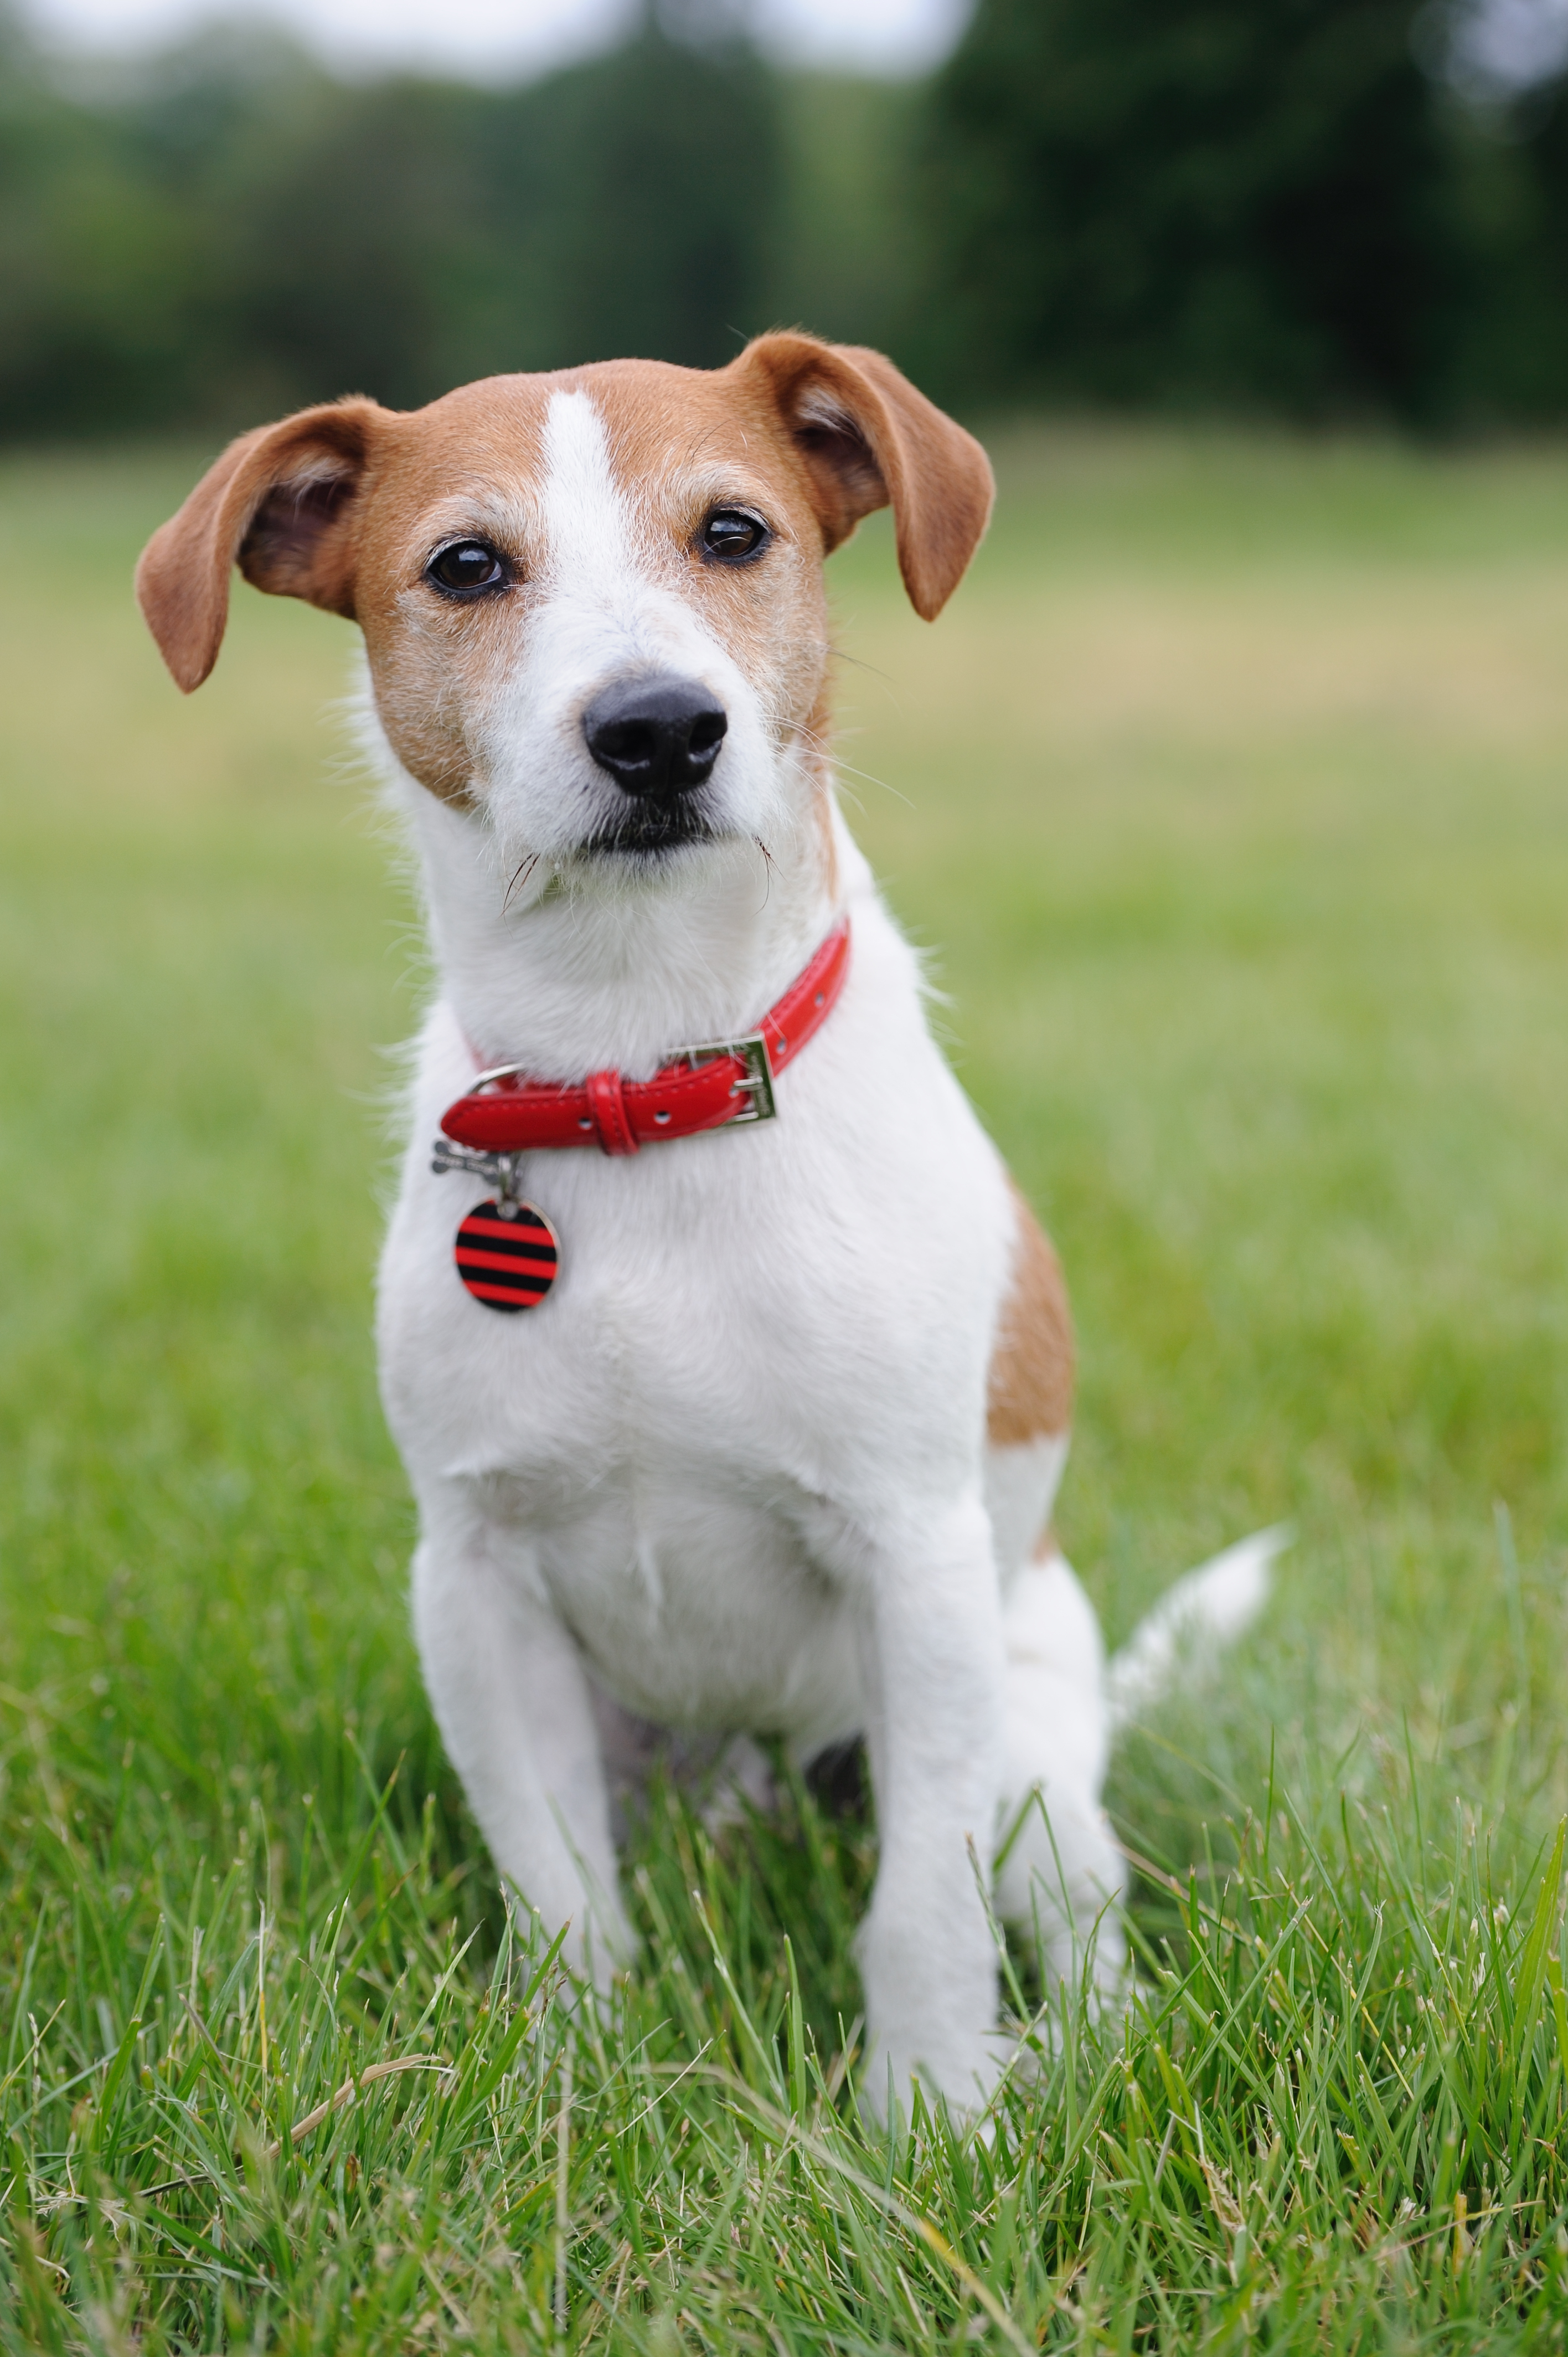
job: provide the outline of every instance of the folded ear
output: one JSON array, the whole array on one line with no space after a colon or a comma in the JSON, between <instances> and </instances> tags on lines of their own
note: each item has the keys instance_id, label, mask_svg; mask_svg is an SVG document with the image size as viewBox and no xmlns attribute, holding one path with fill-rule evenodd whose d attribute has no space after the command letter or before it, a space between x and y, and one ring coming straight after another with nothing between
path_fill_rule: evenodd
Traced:
<instances>
[{"instance_id":1,"label":"folded ear","mask_svg":"<svg viewBox=\"0 0 1568 2357\"><path fill-rule=\"evenodd\" d=\"M995 490L990 464L979 443L917 391L886 358L867 349L831 345L800 333L773 333L755 339L732 366L761 375L806 468L828 552L843 542L865 514L890 503L894 511L899 566L911 603L923 619L933 619L953 593L985 531Z\"/></svg>"},{"instance_id":2,"label":"folded ear","mask_svg":"<svg viewBox=\"0 0 1568 2357\"><path fill-rule=\"evenodd\" d=\"M389 414L371 401L356 398L304 411L277 425L257 429L231 443L173 517L152 536L138 564L134 586L143 614L178 686L188 694L208 677L219 655L227 619L231 569L237 561L247 579L264 591L295 597L353 619L354 504L375 435Z\"/></svg>"}]
</instances>

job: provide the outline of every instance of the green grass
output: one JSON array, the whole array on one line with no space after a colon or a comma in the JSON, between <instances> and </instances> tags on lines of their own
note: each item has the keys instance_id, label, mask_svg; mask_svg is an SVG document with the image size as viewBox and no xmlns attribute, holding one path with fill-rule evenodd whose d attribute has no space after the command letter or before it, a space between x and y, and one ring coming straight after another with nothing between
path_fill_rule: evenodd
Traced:
<instances>
[{"instance_id":1,"label":"green grass","mask_svg":"<svg viewBox=\"0 0 1568 2357\"><path fill-rule=\"evenodd\" d=\"M515 1945L424 1704L403 1603L411 1514L376 1405L368 1315L394 1062L424 985L412 917L337 718L350 638L341 624L242 592L220 673L190 705L167 686L128 603L134 548L189 483L199 454L7 462L0 476L0 2342L12 2351L823 2350L1561 2347L1568 2312L1568 2093L1559 1822L1568 1811L1568 454L1422 457L1393 447L1023 431L999 437L1004 501L972 581L933 632L898 606L884 524L837 560L846 754L864 839L950 997L943 1016L963 1076L1065 1253L1083 1346L1079 1439L1060 1523L1114 1639L1186 1564L1265 1520L1298 1523L1275 1605L1202 1704L1171 1706L1118 1753L1110 1799L1133 1852L1145 2002L1106 2040L1068 2009L1000 2100L988 2142L926 2116L887 2143L856 2119L854 1923L875 1862L869 1826L823 1821L807 1797L714 1843L665 1794L628 1863L645 1964L610 2011L568 2010L549 1955Z\"/></svg>"}]
</instances>

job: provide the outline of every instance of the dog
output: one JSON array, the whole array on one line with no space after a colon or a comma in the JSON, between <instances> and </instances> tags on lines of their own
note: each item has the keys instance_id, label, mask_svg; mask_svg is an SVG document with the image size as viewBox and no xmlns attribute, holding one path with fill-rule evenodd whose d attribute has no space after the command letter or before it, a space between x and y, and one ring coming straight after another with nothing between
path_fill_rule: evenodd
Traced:
<instances>
[{"instance_id":1,"label":"dog","mask_svg":"<svg viewBox=\"0 0 1568 2357\"><path fill-rule=\"evenodd\" d=\"M218 659L232 574L357 621L364 639L372 738L417 851L440 989L420 1035L403 1175L380 1269L378 1334L384 1405L419 1504L413 1619L434 1714L498 1867L584 1973L605 1986L635 1949L618 1887L607 1770L646 1727L779 1739L802 1764L863 1737L879 1829L879 1869L859 1942L871 2109L906 2102L911 2078L964 2111L983 2103L1000 2066L996 1914L1037 1942L1043 1971L1112 1996L1124 1985L1123 1863L1100 1802L1117 1702L1157 1686L1179 1623L1223 1635L1254 1609L1273 1534L1197 1575L1109 1675L1094 1612L1049 1529L1069 1443L1074 1356L1059 1264L930 1035L918 964L844 825L833 791L823 561L871 511L891 504L900 573L917 613L938 617L987 528L993 479L983 447L875 352L772 332L711 372L634 361L478 382L408 414L358 397L312 408L234 441L145 551L136 583L145 616L178 686L194 690Z\"/></svg>"}]
</instances>

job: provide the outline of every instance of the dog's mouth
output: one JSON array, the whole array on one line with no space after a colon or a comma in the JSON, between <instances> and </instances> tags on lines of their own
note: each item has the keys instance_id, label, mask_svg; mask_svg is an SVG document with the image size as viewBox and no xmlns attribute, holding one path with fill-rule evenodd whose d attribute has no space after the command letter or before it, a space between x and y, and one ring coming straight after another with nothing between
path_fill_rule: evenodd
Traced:
<instances>
[{"instance_id":1,"label":"dog's mouth","mask_svg":"<svg viewBox=\"0 0 1568 2357\"><path fill-rule=\"evenodd\" d=\"M596 829L580 845L580 856L658 859L687 846L717 841L718 832L703 812L683 800L671 802L632 802L616 819Z\"/></svg>"}]
</instances>

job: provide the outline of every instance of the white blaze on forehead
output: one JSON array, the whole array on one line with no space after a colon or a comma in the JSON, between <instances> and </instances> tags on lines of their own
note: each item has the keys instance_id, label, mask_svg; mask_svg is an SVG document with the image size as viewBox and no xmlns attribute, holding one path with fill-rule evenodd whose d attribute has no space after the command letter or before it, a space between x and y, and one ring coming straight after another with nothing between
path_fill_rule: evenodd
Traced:
<instances>
[{"instance_id":1,"label":"white blaze on forehead","mask_svg":"<svg viewBox=\"0 0 1568 2357\"><path fill-rule=\"evenodd\" d=\"M544 424L542 510L550 568L556 583L606 597L626 582L633 564L633 521L629 501L613 478L603 416L585 391L552 394Z\"/></svg>"},{"instance_id":2,"label":"white blaze on forehead","mask_svg":"<svg viewBox=\"0 0 1568 2357\"><path fill-rule=\"evenodd\" d=\"M655 510L660 487L617 478L604 414L585 390L553 393L543 420L539 502L543 544L540 584L542 594L532 634L531 668L535 682L565 710L618 674L667 670L702 678L732 707L739 687L729 654L705 630L684 590Z\"/></svg>"}]
</instances>

